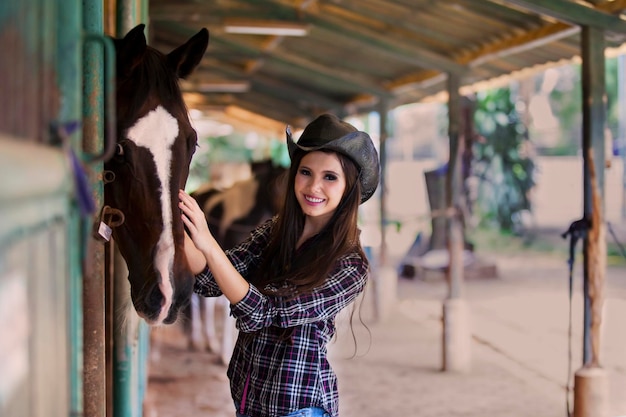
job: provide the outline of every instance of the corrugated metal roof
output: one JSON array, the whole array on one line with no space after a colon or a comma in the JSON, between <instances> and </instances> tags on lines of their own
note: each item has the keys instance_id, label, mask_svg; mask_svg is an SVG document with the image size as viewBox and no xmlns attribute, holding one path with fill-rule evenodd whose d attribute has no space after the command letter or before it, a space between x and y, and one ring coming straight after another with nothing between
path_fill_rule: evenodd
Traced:
<instances>
[{"instance_id":1,"label":"corrugated metal roof","mask_svg":"<svg viewBox=\"0 0 626 417\"><path fill-rule=\"evenodd\" d=\"M192 107L219 108L258 126L269 122L267 118L301 127L319 112L328 111L344 114L373 109L384 99L391 109L402 104L418 102L446 90L447 73L461 75L461 86L468 86L537 66L569 60L580 53L580 23L605 30L606 47L618 47L626 40L626 23L620 14L626 7L626 0L587 2L571 0L275 0L268 1L250 0L152 0L150 7L150 35L152 45L166 52L205 26L210 30L210 44L201 67L186 85ZM303 37L234 34L225 32L225 23L234 19L293 22L307 25L310 31ZM225 82L246 82L250 88L243 92L219 92Z\"/></svg>"}]
</instances>

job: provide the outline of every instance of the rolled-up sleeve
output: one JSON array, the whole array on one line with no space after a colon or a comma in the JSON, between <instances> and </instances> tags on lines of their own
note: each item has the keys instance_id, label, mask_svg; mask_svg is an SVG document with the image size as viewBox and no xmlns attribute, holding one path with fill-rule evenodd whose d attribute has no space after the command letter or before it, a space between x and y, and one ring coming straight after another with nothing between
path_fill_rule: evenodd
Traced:
<instances>
[{"instance_id":1,"label":"rolled-up sleeve","mask_svg":"<svg viewBox=\"0 0 626 417\"><path fill-rule=\"evenodd\" d=\"M368 264L356 253L352 253L339 259L328 278L323 285L311 291L293 298L265 295L252 285L244 298L236 304L231 306L231 312L238 319L237 324L240 331L253 332L265 327L274 326L284 328L330 319L354 300L364 290L368 274Z\"/></svg>"},{"instance_id":2,"label":"rolled-up sleeve","mask_svg":"<svg viewBox=\"0 0 626 417\"><path fill-rule=\"evenodd\" d=\"M275 218L267 221L253 231L245 241L231 249L225 252L230 261L238 272L247 280L249 272L253 269L259 267L263 250L268 245L272 227L275 222ZM213 275L209 268L205 268L202 272L196 275L196 279L194 285L194 292L205 297L216 297L222 295L222 291L217 284Z\"/></svg>"},{"instance_id":3,"label":"rolled-up sleeve","mask_svg":"<svg viewBox=\"0 0 626 417\"><path fill-rule=\"evenodd\" d=\"M202 296L207 297L217 297L222 295L222 291L217 284L210 270L206 266L205 269L200 273L196 275L195 279L194 288L194 292Z\"/></svg>"}]
</instances>

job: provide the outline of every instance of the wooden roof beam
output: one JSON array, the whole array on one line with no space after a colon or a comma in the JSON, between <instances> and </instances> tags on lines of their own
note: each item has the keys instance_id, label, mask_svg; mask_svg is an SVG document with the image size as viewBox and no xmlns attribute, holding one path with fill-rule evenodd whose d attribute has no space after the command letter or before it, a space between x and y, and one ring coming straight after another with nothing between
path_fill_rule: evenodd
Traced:
<instances>
[{"instance_id":1,"label":"wooden roof beam","mask_svg":"<svg viewBox=\"0 0 626 417\"><path fill-rule=\"evenodd\" d=\"M600 6L594 7L592 4L568 0L503 0L503 3L512 4L531 11L535 13L552 17L556 19L576 25L593 27L625 36L626 36L626 21L621 16L612 14L618 10L608 4L609 2L604 3Z\"/></svg>"},{"instance_id":2,"label":"wooden roof beam","mask_svg":"<svg viewBox=\"0 0 626 417\"><path fill-rule=\"evenodd\" d=\"M334 24L328 19L315 16L305 10L299 10L299 13L306 14L306 22L355 40L377 49L381 52L391 56L395 59L422 67L433 68L441 71L459 74L466 73L467 69L450 58L438 54L429 50L413 46L409 47L398 45L397 43L386 40L384 36L377 34L372 31L349 29L340 24ZM187 12L181 13L182 6L161 5L151 7L151 19L158 21L198 21L194 16L203 16L203 5L196 5ZM272 0L274 14L279 9L291 10L293 6L286 6L284 1ZM208 18L203 18L204 23L211 22L218 25L220 20L215 15ZM212 30L211 35L212 40L220 34ZM242 12L237 12L241 15L246 15Z\"/></svg>"},{"instance_id":3,"label":"wooden roof beam","mask_svg":"<svg viewBox=\"0 0 626 417\"><path fill-rule=\"evenodd\" d=\"M343 106L343 103L330 99L326 96L306 88L294 85L285 81L285 79L275 79L261 74L247 75L244 71L233 66L228 67L223 66L219 68L223 78L230 79L234 81L247 80L259 91L272 96L296 103L301 102L312 102L321 107L332 108L337 108ZM202 67L200 70L196 70L188 80L194 82L200 82L204 79L209 79L213 76L220 75L216 71ZM223 70L228 68L228 72ZM207 60L206 56L203 61Z\"/></svg>"},{"instance_id":4,"label":"wooden roof beam","mask_svg":"<svg viewBox=\"0 0 626 417\"><path fill-rule=\"evenodd\" d=\"M433 68L441 71L459 74L463 74L467 72L467 68L451 59L428 50L412 47L405 47L389 41L383 36L372 31L352 27L348 28L343 24L334 23L324 16L324 18L316 16L311 13L304 12L306 22L313 24L313 25L355 40L366 45L371 48L375 48L384 53L391 55L396 59L401 60L407 63L412 63L417 66ZM284 7L285 0L271 0L271 3L279 7Z\"/></svg>"},{"instance_id":5,"label":"wooden roof beam","mask_svg":"<svg viewBox=\"0 0 626 417\"><path fill-rule=\"evenodd\" d=\"M342 107L343 103L328 99L328 97L304 88L295 86L280 80L270 78L266 76L258 76L258 75L252 78L252 83L256 86L259 91L269 95L280 96L294 102L304 101L314 103L321 107L332 108Z\"/></svg>"},{"instance_id":6,"label":"wooden roof beam","mask_svg":"<svg viewBox=\"0 0 626 417\"><path fill-rule=\"evenodd\" d=\"M231 104L243 109L244 109L252 113L256 113L275 120L283 121L290 124L295 124L294 121L301 120L310 116L310 113L293 112L293 108L268 106L266 103L259 103L255 101L247 100L241 100L237 99Z\"/></svg>"},{"instance_id":7,"label":"wooden roof beam","mask_svg":"<svg viewBox=\"0 0 626 417\"><path fill-rule=\"evenodd\" d=\"M474 67L494 59L523 52L560 39L568 37L580 32L580 27L558 22L557 23L549 24L536 29L517 34L498 41L483 45L479 48L468 52L459 57L459 61Z\"/></svg>"},{"instance_id":8,"label":"wooden roof beam","mask_svg":"<svg viewBox=\"0 0 626 417\"><path fill-rule=\"evenodd\" d=\"M191 108L214 107L226 108L230 106L235 106L265 117L279 121L289 122L293 123L293 121L311 116L309 111L300 111L289 103L282 103L275 101L268 103L267 99L263 97L256 98L248 95L245 99L240 97L240 95L230 94L185 93L185 101Z\"/></svg>"},{"instance_id":9,"label":"wooden roof beam","mask_svg":"<svg viewBox=\"0 0 626 417\"><path fill-rule=\"evenodd\" d=\"M560 22L549 24L539 28L518 34L487 44L483 45L479 48L470 50L460 55L456 59L458 63L475 67L485 63L491 60L518 53L570 36L580 31L579 27ZM431 71L419 71L396 79L386 85L388 88L392 89L396 92L417 85L422 85L426 86L429 82L433 81L441 75Z\"/></svg>"},{"instance_id":10,"label":"wooden roof beam","mask_svg":"<svg viewBox=\"0 0 626 417\"><path fill-rule=\"evenodd\" d=\"M329 68L318 63L307 60L297 56L291 55L277 51L273 51L265 54L266 59L271 61L276 65L290 66L303 73L305 78L310 78L327 79L334 83L340 82L346 85L350 85L372 94L383 96L391 96L391 93L382 87L374 84L352 73L339 71L335 68ZM212 35L211 42L220 42L234 49L253 56L262 54L257 49L242 42L237 42L223 38L219 35Z\"/></svg>"},{"instance_id":11,"label":"wooden roof beam","mask_svg":"<svg viewBox=\"0 0 626 417\"><path fill-rule=\"evenodd\" d=\"M341 82L345 85L353 86L363 91L374 95L386 97L393 94L381 86L376 85L352 73L339 71L335 68L329 68L314 62L292 55L290 55L276 51L272 51L263 53L254 47L242 42L238 42L227 39L217 34L211 34L211 44L220 43L239 52L243 55L253 57L259 57L264 56L266 60L271 60L276 65L288 66L303 73L303 78L317 78L321 80L325 79L331 83ZM178 35L179 33L185 35L191 32L191 30L176 23L171 23L160 26ZM245 73L245 68L242 68L242 75L246 77L251 75Z\"/></svg>"},{"instance_id":12,"label":"wooden roof beam","mask_svg":"<svg viewBox=\"0 0 626 417\"><path fill-rule=\"evenodd\" d=\"M230 124L235 124L247 130L258 132L260 127L268 136L278 136L281 140L285 129L285 122L283 121L263 116L257 113L250 112L236 105L229 105L221 111L221 115L216 115L214 118Z\"/></svg>"}]
</instances>

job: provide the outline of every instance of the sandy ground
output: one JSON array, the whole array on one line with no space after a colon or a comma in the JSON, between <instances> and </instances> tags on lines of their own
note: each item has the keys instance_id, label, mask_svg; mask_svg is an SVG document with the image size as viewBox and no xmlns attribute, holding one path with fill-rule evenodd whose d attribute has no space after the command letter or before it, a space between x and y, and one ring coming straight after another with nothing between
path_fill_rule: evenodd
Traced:
<instances>
[{"instance_id":1,"label":"sandy ground","mask_svg":"<svg viewBox=\"0 0 626 417\"><path fill-rule=\"evenodd\" d=\"M566 387L569 383L568 370L576 371L582 363L582 308L580 266L576 273L572 307L573 327L571 362L568 358L568 270L564 259L553 256L489 256L498 266L498 278L466 280L464 295L471 312L471 370L466 373L442 372L442 341L441 308L448 289L444 281L435 277L428 280L398 279L393 305L386 307L385 316L375 320L372 293L366 293L361 311L370 333L356 320L353 324L357 341L355 347L345 314L338 321L338 337L329 348L331 361L339 377L341 417L379 417L393 415L420 416L485 416L554 417L566 415ZM152 346L146 412L147 417L209 416L216 417L234 417L225 368L214 353L189 351L186 339L178 326L154 329ZM626 356L623 352L626 338L621 319L626 313L626 267L610 267L607 271L605 318L602 352L602 360L608 374L611 417L626 415Z\"/></svg>"},{"instance_id":2,"label":"sandy ground","mask_svg":"<svg viewBox=\"0 0 626 417\"><path fill-rule=\"evenodd\" d=\"M573 277L573 296L569 297L568 243L559 236L572 221L580 217L581 207L579 161L558 159L558 164L541 162L542 181L535 194L537 209L532 225L538 229L536 237L555 250L550 254L509 253L505 254L479 251L481 258L496 266L498 277L466 279L463 289L463 298L469 308L471 369L464 373L442 372L442 303L448 291L443 277L436 274L420 279L397 279L396 268L418 233L430 225L424 216L428 211L420 166L397 164L390 168L390 178L419 179L406 185L412 192L391 192L389 204L396 218L420 218L418 222L404 222L401 232L389 231L390 267L376 272L382 293L380 305L375 306L371 287L363 301L362 315L369 331L356 320L353 325L356 335L356 349L344 314L338 321L338 337L329 347L331 363L339 376L340 417L430 416L435 417L564 417L572 406L572 374L582 366L583 312L582 289L582 256L578 255ZM187 339L177 325L153 330L145 417L171 417L194 416L233 417L234 413L224 366L216 353L189 351ZM626 266L609 266L606 272L600 359L608 381L607 406L610 417L626 416L626 335L622 318L626 316ZM622 173L621 166L607 173L607 219L615 225L620 243L626 243L626 225L621 222L619 185ZM365 232L363 238L375 243L377 238ZM571 339L568 334L571 305Z\"/></svg>"}]
</instances>

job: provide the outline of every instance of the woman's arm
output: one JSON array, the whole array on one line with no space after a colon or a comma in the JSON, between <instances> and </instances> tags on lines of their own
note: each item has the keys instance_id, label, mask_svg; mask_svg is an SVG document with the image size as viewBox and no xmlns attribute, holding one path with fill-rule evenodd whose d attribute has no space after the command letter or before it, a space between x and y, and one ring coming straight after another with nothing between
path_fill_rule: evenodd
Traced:
<instances>
[{"instance_id":1,"label":"woman's arm","mask_svg":"<svg viewBox=\"0 0 626 417\"><path fill-rule=\"evenodd\" d=\"M196 275L203 271L206 267L207 263L205 258L201 251L198 250L189 236L185 231L184 236L184 251L190 267L192 273Z\"/></svg>"},{"instance_id":2,"label":"woman's arm","mask_svg":"<svg viewBox=\"0 0 626 417\"><path fill-rule=\"evenodd\" d=\"M249 291L249 284L234 267L209 230L204 214L195 200L182 190L179 190L179 197L180 201L179 206L183 212L182 219L190 234L190 239L186 236L184 249L193 273L199 273L208 265L218 285L231 304L235 304L243 299Z\"/></svg>"},{"instance_id":3,"label":"woman's arm","mask_svg":"<svg viewBox=\"0 0 626 417\"><path fill-rule=\"evenodd\" d=\"M291 298L280 296L270 296L262 294L256 287L251 286L250 291L244 302L231 306L231 311L238 320L239 329L245 332L253 332L263 328L273 326L285 328L332 319L344 308L351 303L363 292L369 274L368 267L358 254L354 253L343 257L337 261L333 270L323 285L310 291Z\"/></svg>"}]
</instances>

